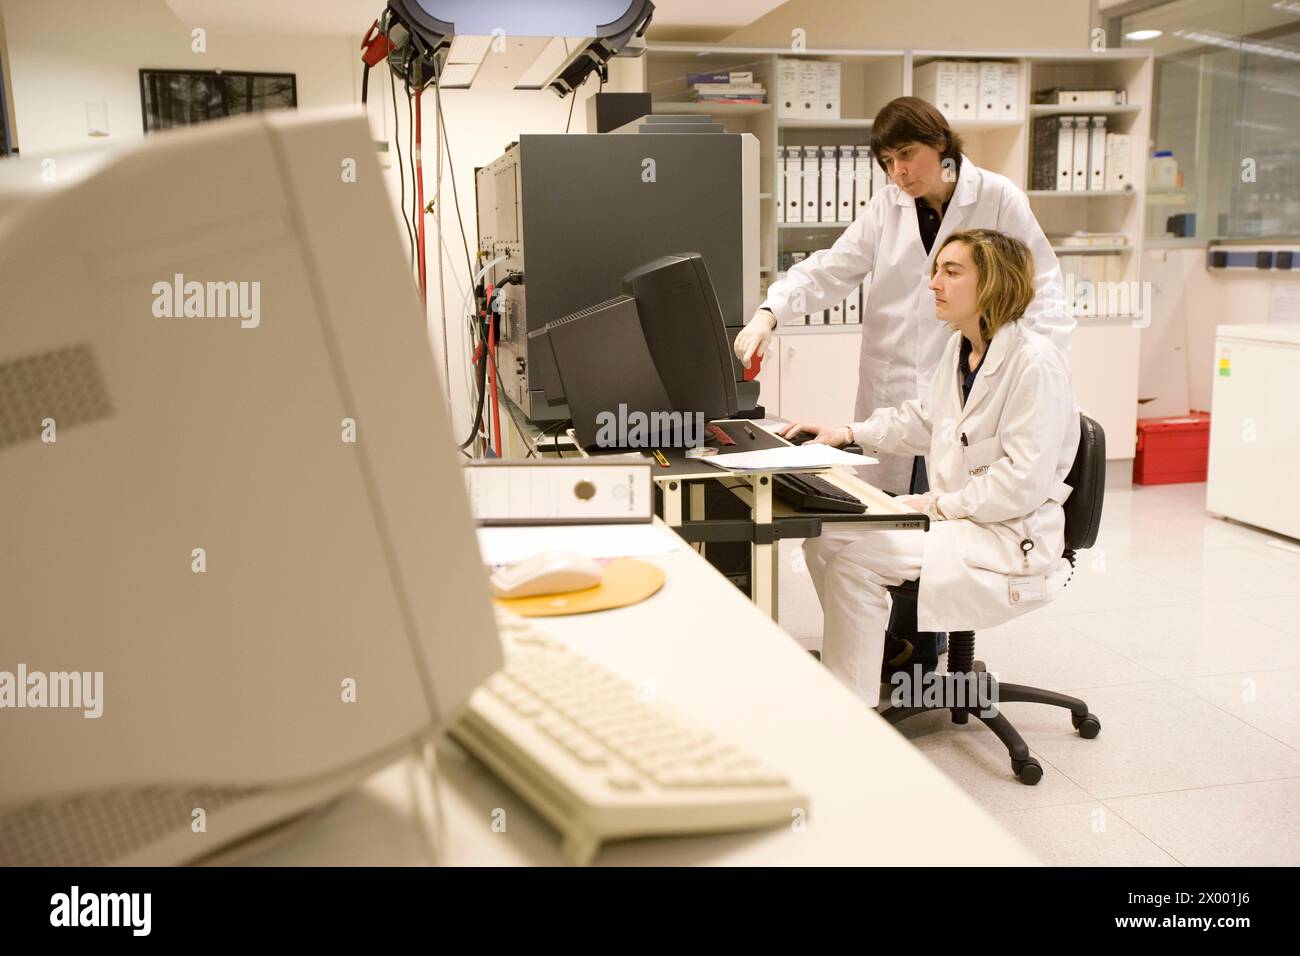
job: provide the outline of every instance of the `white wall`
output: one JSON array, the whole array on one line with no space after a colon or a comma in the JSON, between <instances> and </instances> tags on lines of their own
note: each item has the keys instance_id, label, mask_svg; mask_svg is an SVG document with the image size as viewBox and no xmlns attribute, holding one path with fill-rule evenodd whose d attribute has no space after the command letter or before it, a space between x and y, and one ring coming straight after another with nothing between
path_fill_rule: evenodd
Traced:
<instances>
[{"instance_id":1,"label":"white wall","mask_svg":"<svg viewBox=\"0 0 1300 956\"><path fill-rule=\"evenodd\" d=\"M291 72L296 75L300 108L355 102L356 44L347 36L284 37L253 34L226 35L208 32L205 53L192 52L190 31L161 0L0 0L6 35L16 123L15 138L23 155L34 156L140 140L143 136L138 69L145 68L182 69L218 69ZM104 102L108 105L110 136L101 140L87 136L85 103Z\"/></svg>"},{"instance_id":2,"label":"white wall","mask_svg":"<svg viewBox=\"0 0 1300 956\"><path fill-rule=\"evenodd\" d=\"M138 70L145 67L267 71L296 73L299 109L360 103L359 38L381 5L359 17L356 36L270 35L260 32L226 33L207 31L205 53L192 52L190 25L181 22L163 0L0 0L16 121L15 139L26 157L126 145L143 139ZM454 419L463 438L472 414L464 325L459 309L468 282L464 250L450 195L453 171L472 258L476 233L473 169L499 156L521 133L561 133L573 103L572 132L586 132L586 101L599 85L592 77L575 100L544 92L449 91L443 94L447 130L455 161L444 171L445 201L450 215L442 222L450 264L444 284ZM428 220L429 326L438 364L442 368L443 313L437 302L438 265L432 216ZM374 71L370 83L371 123L378 139L389 138L394 128L389 87L382 71ZM435 194L434 105L431 94L424 102L425 202ZM640 60L615 60L606 91L634 91L644 88ZM107 102L111 134L106 139L87 136L85 103ZM398 210L399 178L393 150L386 172L394 202L395 226L406 241ZM397 127L407 156L405 103L399 90Z\"/></svg>"},{"instance_id":3,"label":"white wall","mask_svg":"<svg viewBox=\"0 0 1300 956\"><path fill-rule=\"evenodd\" d=\"M1216 326L1269 323L1273 285L1283 283L1294 284L1298 279L1276 272L1267 277L1248 272L1226 271L1211 272L1205 268L1205 245L1147 250L1141 278L1155 284L1157 312L1167 308L1174 318L1163 344L1148 348L1148 334L1144 329L1142 374L1138 393L1158 399L1138 413L1143 416L1184 414L1188 409L1210 410L1213 384ZM1180 371L1185 375L1185 401L1179 401L1176 380ZM1181 348L1183 369L1173 368L1167 363L1178 361L1172 347Z\"/></svg>"},{"instance_id":4,"label":"white wall","mask_svg":"<svg viewBox=\"0 0 1300 956\"><path fill-rule=\"evenodd\" d=\"M903 48L960 50L1055 49L1087 48L1093 23L1092 0L927 0L919 3L900 3L895 0L791 0L727 36L723 43L788 46L794 27L805 30L807 48Z\"/></svg>"}]
</instances>

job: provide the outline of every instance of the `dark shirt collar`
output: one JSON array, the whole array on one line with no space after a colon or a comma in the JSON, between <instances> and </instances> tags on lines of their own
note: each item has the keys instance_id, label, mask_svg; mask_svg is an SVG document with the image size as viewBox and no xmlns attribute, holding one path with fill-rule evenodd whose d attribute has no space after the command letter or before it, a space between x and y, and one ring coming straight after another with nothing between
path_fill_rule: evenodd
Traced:
<instances>
[{"instance_id":1,"label":"dark shirt collar","mask_svg":"<svg viewBox=\"0 0 1300 956\"><path fill-rule=\"evenodd\" d=\"M961 379L962 397L963 406L968 399L970 392L977 377L987 358L987 347L979 365L974 371L970 370L971 345L968 339L962 334L960 343L959 374Z\"/></svg>"}]
</instances>

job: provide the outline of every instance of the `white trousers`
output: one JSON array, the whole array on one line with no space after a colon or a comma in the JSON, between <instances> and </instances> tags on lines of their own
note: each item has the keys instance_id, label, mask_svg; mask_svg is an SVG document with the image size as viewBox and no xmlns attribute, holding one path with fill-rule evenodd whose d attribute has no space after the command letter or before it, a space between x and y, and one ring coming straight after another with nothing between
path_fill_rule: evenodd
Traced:
<instances>
[{"instance_id":1,"label":"white trousers","mask_svg":"<svg viewBox=\"0 0 1300 956\"><path fill-rule=\"evenodd\" d=\"M880 702L880 675L891 600L886 588L920 577L926 535L922 532L906 530L870 530L860 526L824 524L822 536L803 541L806 563L824 613L823 645L821 655L822 663L868 705L874 707Z\"/></svg>"}]
</instances>

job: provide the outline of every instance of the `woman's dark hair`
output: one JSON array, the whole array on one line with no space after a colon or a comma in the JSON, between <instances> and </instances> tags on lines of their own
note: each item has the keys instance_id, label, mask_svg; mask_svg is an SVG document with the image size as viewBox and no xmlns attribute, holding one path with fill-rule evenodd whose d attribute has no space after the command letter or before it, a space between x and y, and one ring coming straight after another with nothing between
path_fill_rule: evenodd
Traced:
<instances>
[{"instance_id":1,"label":"woman's dark hair","mask_svg":"<svg viewBox=\"0 0 1300 956\"><path fill-rule=\"evenodd\" d=\"M946 119L934 105L917 97L906 96L893 99L879 111L872 124L869 143L872 154L883 170L882 152L895 150L909 143L918 142L931 146L940 152L943 159L952 159L957 165L961 162L962 142L960 136L951 129Z\"/></svg>"}]
</instances>

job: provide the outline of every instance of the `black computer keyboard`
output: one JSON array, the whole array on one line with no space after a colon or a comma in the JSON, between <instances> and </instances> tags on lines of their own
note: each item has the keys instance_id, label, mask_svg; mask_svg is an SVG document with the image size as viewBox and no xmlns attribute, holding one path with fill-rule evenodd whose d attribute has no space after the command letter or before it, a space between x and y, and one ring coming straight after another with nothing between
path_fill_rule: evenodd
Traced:
<instances>
[{"instance_id":1,"label":"black computer keyboard","mask_svg":"<svg viewBox=\"0 0 1300 956\"><path fill-rule=\"evenodd\" d=\"M775 474L773 490L777 497L798 508L815 511L834 511L854 513L863 513L868 509L862 501L822 478L805 474Z\"/></svg>"}]
</instances>

